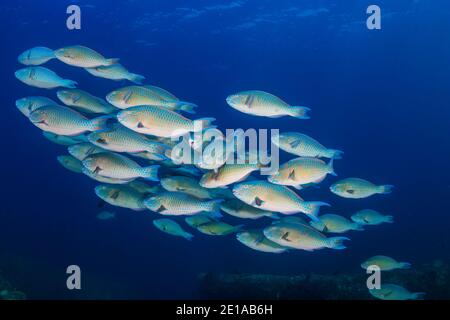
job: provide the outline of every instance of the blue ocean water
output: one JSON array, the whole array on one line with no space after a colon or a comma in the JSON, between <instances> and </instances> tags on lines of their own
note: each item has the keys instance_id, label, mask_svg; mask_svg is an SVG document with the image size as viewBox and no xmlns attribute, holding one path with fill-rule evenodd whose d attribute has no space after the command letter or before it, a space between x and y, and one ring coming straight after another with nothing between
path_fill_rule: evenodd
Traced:
<instances>
[{"instance_id":1,"label":"blue ocean water","mask_svg":"<svg viewBox=\"0 0 450 320\"><path fill-rule=\"evenodd\" d=\"M365 9L375 1L287 1L244 0L178 1L110 0L64 1L48 0L6 1L0 3L2 49L0 53L2 118L1 160L2 182L0 224L0 268L16 286L31 298L90 298L139 299L198 298L198 274L206 272L243 272L291 275L301 273L364 272L358 265L369 256L383 254L417 264L448 258L450 240L447 201L450 191L450 128L450 59L450 3L444 1L376 0L382 11L382 30L367 30ZM192 242L171 237L156 230L151 223L157 214L107 207L118 215L114 221L96 220L98 199L93 190L97 183L83 176L68 172L57 163L56 156L67 153L64 148L50 143L15 107L15 100L28 95L45 95L56 100L55 90L46 91L26 86L15 79L14 72L21 67L16 57L26 49L42 45L54 49L75 44L88 46L109 57L118 57L129 70L147 76L147 82L167 89L183 99L198 104L198 117L215 116L219 128L275 128L306 133L330 147L345 150L344 158L334 164L338 177L328 177L319 189L308 189L301 193L306 199L321 199L333 205L322 211L348 216L362 208L372 208L394 216L395 222L352 233L346 250L297 251L276 255L253 251L236 241L234 236L212 237L196 233ZM311 107L311 120L300 120L288 117L275 119L249 116L229 107L224 100L229 94L250 89L268 91L292 103ZM389 195L359 200L342 199L330 193L328 187L334 180L352 176L365 178L376 183L395 185L395 191ZM113 89L130 84L92 77L85 71L54 60L45 65L63 76L79 82L79 87L102 97ZM74 292L66 289L66 267L72 264L80 265L83 276L83 290ZM82 8L82 30L71 31L66 28L66 7L75 3ZM240 223L238 219L226 216L227 222ZM283 161L290 158L283 152Z\"/></svg>"}]
</instances>

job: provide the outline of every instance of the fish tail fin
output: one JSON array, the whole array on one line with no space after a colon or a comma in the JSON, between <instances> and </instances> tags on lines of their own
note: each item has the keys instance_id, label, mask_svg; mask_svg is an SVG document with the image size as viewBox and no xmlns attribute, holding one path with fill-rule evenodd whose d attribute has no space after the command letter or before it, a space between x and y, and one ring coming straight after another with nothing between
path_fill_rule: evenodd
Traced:
<instances>
[{"instance_id":1,"label":"fish tail fin","mask_svg":"<svg viewBox=\"0 0 450 320\"><path fill-rule=\"evenodd\" d=\"M179 101L176 105L176 109L190 114L194 114L196 113L195 108L199 107L196 104L188 102Z\"/></svg>"},{"instance_id":2,"label":"fish tail fin","mask_svg":"<svg viewBox=\"0 0 450 320\"><path fill-rule=\"evenodd\" d=\"M394 217L392 215L388 215L386 216L385 217L385 221L383 222L389 223L393 223L394 221Z\"/></svg>"},{"instance_id":3,"label":"fish tail fin","mask_svg":"<svg viewBox=\"0 0 450 320\"><path fill-rule=\"evenodd\" d=\"M158 173L160 166L158 165L154 165L146 167L145 167L141 169L141 177L148 180L153 181L159 181Z\"/></svg>"},{"instance_id":4,"label":"fish tail fin","mask_svg":"<svg viewBox=\"0 0 450 320\"><path fill-rule=\"evenodd\" d=\"M109 126L109 121L115 118L114 116L108 115L104 115L90 120L91 126L91 131L97 131L107 129Z\"/></svg>"},{"instance_id":5,"label":"fish tail fin","mask_svg":"<svg viewBox=\"0 0 450 320\"><path fill-rule=\"evenodd\" d=\"M211 214L209 215L215 215L220 214L221 217L220 211L220 207L222 202L224 202L224 200L222 199L215 199L210 201L205 202L205 209L203 209Z\"/></svg>"},{"instance_id":6,"label":"fish tail fin","mask_svg":"<svg viewBox=\"0 0 450 320\"><path fill-rule=\"evenodd\" d=\"M406 262L403 262L399 263L399 268L404 269L410 269L411 267L411 263Z\"/></svg>"},{"instance_id":7,"label":"fish tail fin","mask_svg":"<svg viewBox=\"0 0 450 320\"><path fill-rule=\"evenodd\" d=\"M319 221L318 215L321 207L324 206L331 206L328 203L319 201L314 201L310 202L307 202L309 209L307 213L313 221Z\"/></svg>"},{"instance_id":8,"label":"fish tail fin","mask_svg":"<svg viewBox=\"0 0 450 320\"><path fill-rule=\"evenodd\" d=\"M340 150L333 149L329 149L328 151L329 155L332 159L342 159L344 152Z\"/></svg>"},{"instance_id":9,"label":"fish tail fin","mask_svg":"<svg viewBox=\"0 0 450 320\"><path fill-rule=\"evenodd\" d=\"M328 239L328 248L329 248L337 250L341 250L346 249L346 246L342 243L345 241L350 239L346 237L333 237Z\"/></svg>"},{"instance_id":10,"label":"fish tail fin","mask_svg":"<svg viewBox=\"0 0 450 320\"><path fill-rule=\"evenodd\" d=\"M290 110L290 115L296 118L301 119L310 119L310 117L308 114L308 113L311 109L307 107L301 106L291 106Z\"/></svg>"},{"instance_id":11,"label":"fish tail fin","mask_svg":"<svg viewBox=\"0 0 450 320\"><path fill-rule=\"evenodd\" d=\"M202 118L195 120L195 122L199 122L202 125L198 127L194 126L195 132L200 131L200 132L206 129L214 127L212 124L216 119L211 117L207 118Z\"/></svg>"},{"instance_id":12,"label":"fish tail fin","mask_svg":"<svg viewBox=\"0 0 450 320\"><path fill-rule=\"evenodd\" d=\"M117 58L113 58L109 59L106 59L106 66L109 66L119 63L119 60L121 59Z\"/></svg>"},{"instance_id":13,"label":"fish tail fin","mask_svg":"<svg viewBox=\"0 0 450 320\"><path fill-rule=\"evenodd\" d=\"M392 185L383 185L379 186L379 193L382 194L390 194L393 190L394 186Z\"/></svg>"},{"instance_id":14,"label":"fish tail fin","mask_svg":"<svg viewBox=\"0 0 450 320\"><path fill-rule=\"evenodd\" d=\"M183 234L183 237L187 240L192 241L193 237L195 236L187 232Z\"/></svg>"},{"instance_id":15,"label":"fish tail fin","mask_svg":"<svg viewBox=\"0 0 450 320\"><path fill-rule=\"evenodd\" d=\"M331 158L328 164L329 172L330 175L337 176L337 174L335 173L333 165L334 165L334 159L336 158Z\"/></svg>"},{"instance_id":16,"label":"fish tail fin","mask_svg":"<svg viewBox=\"0 0 450 320\"><path fill-rule=\"evenodd\" d=\"M78 83L75 81L66 79L63 83L63 87L68 88L72 88L72 89L77 87Z\"/></svg>"},{"instance_id":17,"label":"fish tail fin","mask_svg":"<svg viewBox=\"0 0 450 320\"><path fill-rule=\"evenodd\" d=\"M138 74L130 73L128 79L130 81L136 84L142 84L146 77Z\"/></svg>"},{"instance_id":18,"label":"fish tail fin","mask_svg":"<svg viewBox=\"0 0 450 320\"><path fill-rule=\"evenodd\" d=\"M414 300L424 300L424 295L427 293L423 292L416 292L411 294L411 299Z\"/></svg>"}]
</instances>

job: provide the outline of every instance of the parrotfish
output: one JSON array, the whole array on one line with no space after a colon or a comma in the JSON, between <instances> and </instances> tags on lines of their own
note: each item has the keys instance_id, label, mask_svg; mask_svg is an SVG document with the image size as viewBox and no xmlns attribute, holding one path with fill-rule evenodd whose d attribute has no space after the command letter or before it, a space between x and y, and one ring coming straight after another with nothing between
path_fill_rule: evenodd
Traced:
<instances>
[{"instance_id":1,"label":"parrotfish","mask_svg":"<svg viewBox=\"0 0 450 320\"><path fill-rule=\"evenodd\" d=\"M141 84L145 79L145 77L141 75L129 72L127 69L120 64L115 64L108 66L101 66L90 68L86 68L85 70L94 76L103 78L117 81L124 80L128 80L137 84Z\"/></svg>"},{"instance_id":2,"label":"parrotfish","mask_svg":"<svg viewBox=\"0 0 450 320\"><path fill-rule=\"evenodd\" d=\"M28 65L40 65L45 63L49 61L50 60L55 58L55 55L53 50L45 47L36 47L29 49L19 55L18 60L21 64Z\"/></svg>"},{"instance_id":3,"label":"parrotfish","mask_svg":"<svg viewBox=\"0 0 450 320\"><path fill-rule=\"evenodd\" d=\"M291 106L279 98L267 92L255 90L248 91L244 91L228 96L226 100L229 105L237 110L248 114L273 118L276 118L284 116L290 116L302 119L309 119L308 112L310 108L299 106Z\"/></svg>"},{"instance_id":4,"label":"parrotfish","mask_svg":"<svg viewBox=\"0 0 450 320\"><path fill-rule=\"evenodd\" d=\"M139 192L133 188L126 185L100 185L95 188L96 195L104 201L114 206L131 209L136 211L140 211L145 210L145 206L143 204L144 196Z\"/></svg>"},{"instance_id":5,"label":"parrotfish","mask_svg":"<svg viewBox=\"0 0 450 320\"><path fill-rule=\"evenodd\" d=\"M328 238L323 234L310 226L298 223L276 223L265 228L263 232L268 239L282 246L286 247L311 251L324 248L329 248L339 250L346 249L342 241L349 240L347 237L336 237Z\"/></svg>"},{"instance_id":6,"label":"parrotfish","mask_svg":"<svg viewBox=\"0 0 450 320\"><path fill-rule=\"evenodd\" d=\"M224 200L203 200L181 192L163 192L163 193L147 198L144 202L145 206L150 210L165 215L193 215L202 212L210 212L214 213L219 211L220 203Z\"/></svg>"},{"instance_id":7,"label":"parrotfish","mask_svg":"<svg viewBox=\"0 0 450 320\"><path fill-rule=\"evenodd\" d=\"M63 90L59 90L57 93L57 97L66 105L74 108L82 112L88 113L107 114L114 112L116 108L100 98L96 97L89 93L85 91L77 89L67 89Z\"/></svg>"},{"instance_id":8,"label":"parrotfish","mask_svg":"<svg viewBox=\"0 0 450 320\"><path fill-rule=\"evenodd\" d=\"M310 202L304 200L292 190L284 186L272 184L265 181L252 181L248 182L243 182L234 186L233 193L237 198L250 205L260 209L288 214L294 214L300 212L307 214L312 220L317 220L317 215L321 206L328 206L328 203L314 201Z\"/></svg>"},{"instance_id":9,"label":"parrotfish","mask_svg":"<svg viewBox=\"0 0 450 320\"><path fill-rule=\"evenodd\" d=\"M55 51L56 58L65 63L69 65L78 67L87 68L92 68L102 66L109 66L113 65L117 63L119 59L107 59L100 54L93 50L89 48L82 46L76 45L78 46L71 46L62 48Z\"/></svg>"},{"instance_id":10,"label":"parrotfish","mask_svg":"<svg viewBox=\"0 0 450 320\"><path fill-rule=\"evenodd\" d=\"M393 216L391 215L384 215L380 213L377 211L370 209L364 209L357 212L350 217L353 221L362 225L377 225L383 223L393 223Z\"/></svg>"},{"instance_id":11,"label":"parrotfish","mask_svg":"<svg viewBox=\"0 0 450 320\"><path fill-rule=\"evenodd\" d=\"M348 178L339 181L333 184L330 188L331 192L339 196L346 198L358 199L362 198L366 198L371 196L375 194L388 194L392 192L393 186L391 185L376 185L366 180L358 178Z\"/></svg>"},{"instance_id":12,"label":"parrotfish","mask_svg":"<svg viewBox=\"0 0 450 320\"><path fill-rule=\"evenodd\" d=\"M342 151L333 149L329 149L324 146L314 139L304 134L295 132L287 132L272 136L271 141L281 149L292 154L302 157L318 157L340 159L343 153Z\"/></svg>"},{"instance_id":13,"label":"parrotfish","mask_svg":"<svg viewBox=\"0 0 450 320\"><path fill-rule=\"evenodd\" d=\"M117 115L117 118L120 123L132 130L140 133L145 134L168 138L181 136L187 133L197 131L201 131L211 126L211 122L215 120L214 118L206 118L195 120L191 120L175 112L163 107L153 106L137 106L120 111Z\"/></svg>"},{"instance_id":14,"label":"parrotfish","mask_svg":"<svg viewBox=\"0 0 450 320\"><path fill-rule=\"evenodd\" d=\"M29 117L30 113L39 108L40 107L48 105L59 105L54 101L46 97L36 96L30 96L32 97L27 97L16 100L16 106L19 110L21 112L27 117Z\"/></svg>"},{"instance_id":15,"label":"parrotfish","mask_svg":"<svg viewBox=\"0 0 450 320\"><path fill-rule=\"evenodd\" d=\"M98 117L100 118L89 119L76 111L64 106L57 106L44 106L37 109L32 112L29 117L30 121L40 129L60 135L71 136L76 136L88 131L94 131L104 129L110 117L106 116Z\"/></svg>"},{"instance_id":16,"label":"parrotfish","mask_svg":"<svg viewBox=\"0 0 450 320\"><path fill-rule=\"evenodd\" d=\"M16 78L27 85L39 88L47 89L51 89L59 87L72 88L76 88L77 82L72 80L64 79L59 76L54 72L49 69L42 67L27 67L29 68L24 68L17 71L15 73Z\"/></svg>"},{"instance_id":17,"label":"parrotfish","mask_svg":"<svg viewBox=\"0 0 450 320\"><path fill-rule=\"evenodd\" d=\"M320 159L317 158L302 157L293 159L282 165L273 175L268 178L268 181L272 183L290 186L301 189L303 185L315 184L323 181L327 174L336 175L333 168L333 159L328 163L326 163Z\"/></svg>"},{"instance_id":18,"label":"parrotfish","mask_svg":"<svg viewBox=\"0 0 450 320\"><path fill-rule=\"evenodd\" d=\"M361 264L362 269L366 269L370 266L374 265L378 267L382 271L389 271L397 269L409 269L411 266L411 264L407 262L399 262L392 258L387 256L381 255L377 255L379 256L374 256L368 259Z\"/></svg>"},{"instance_id":19,"label":"parrotfish","mask_svg":"<svg viewBox=\"0 0 450 320\"><path fill-rule=\"evenodd\" d=\"M175 97L176 98L172 98L167 94L161 94L161 88L154 90L158 87L142 86L129 86L114 91L108 94L106 98L108 102L121 109L125 109L137 106L148 105L163 107L175 111L183 111L189 113L194 113L195 104L181 101Z\"/></svg>"},{"instance_id":20,"label":"parrotfish","mask_svg":"<svg viewBox=\"0 0 450 320\"><path fill-rule=\"evenodd\" d=\"M144 178L153 181L158 181L158 170L159 166L155 165L147 167L142 167L134 161L120 154L109 152L91 154L90 156L83 160L83 166L92 172L108 178L113 178L123 180L130 180L138 178Z\"/></svg>"},{"instance_id":21,"label":"parrotfish","mask_svg":"<svg viewBox=\"0 0 450 320\"><path fill-rule=\"evenodd\" d=\"M160 219L157 219L153 220L153 224L156 225L154 226L163 232L170 234L170 235L182 237L188 240L192 240L193 236L193 235L189 233L182 229L182 227L176 222L172 220L164 218Z\"/></svg>"},{"instance_id":22,"label":"parrotfish","mask_svg":"<svg viewBox=\"0 0 450 320\"><path fill-rule=\"evenodd\" d=\"M252 230L250 231L245 231L237 233L236 236L237 240L246 246L254 250L263 252L274 253L280 253L285 252L288 248L280 245L266 238L261 230Z\"/></svg>"}]
</instances>

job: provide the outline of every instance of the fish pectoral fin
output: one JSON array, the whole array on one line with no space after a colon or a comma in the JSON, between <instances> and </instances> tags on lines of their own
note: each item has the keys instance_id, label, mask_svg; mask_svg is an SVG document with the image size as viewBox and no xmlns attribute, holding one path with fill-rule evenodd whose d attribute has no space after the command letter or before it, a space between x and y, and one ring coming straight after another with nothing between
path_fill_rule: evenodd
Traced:
<instances>
[{"instance_id":1,"label":"fish pectoral fin","mask_svg":"<svg viewBox=\"0 0 450 320\"><path fill-rule=\"evenodd\" d=\"M115 191L114 191L112 195L111 194L110 198L116 200L119 196L120 192L121 191L117 190Z\"/></svg>"},{"instance_id":2,"label":"fish pectoral fin","mask_svg":"<svg viewBox=\"0 0 450 320\"><path fill-rule=\"evenodd\" d=\"M254 96L252 95L248 95L244 103L244 105L245 105L250 109L251 109L253 104L254 98Z\"/></svg>"},{"instance_id":3,"label":"fish pectoral fin","mask_svg":"<svg viewBox=\"0 0 450 320\"><path fill-rule=\"evenodd\" d=\"M254 202L254 203L256 206L260 206L265 202L258 197L255 197Z\"/></svg>"},{"instance_id":4,"label":"fish pectoral fin","mask_svg":"<svg viewBox=\"0 0 450 320\"><path fill-rule=\"evenodd\" d=\"M123 102L128 103L131 98L133 94L133 93L131 90L129 91L124 95Z\"/></svg>"},{"instance_id":5,"label":"fish pectoral fin","mask_svg":"<svg viewBox=\"0 0 450 320\"><path fill-rule=\"evenodd\" d=\"M138 122L137 127L138 128L144 128L145 127L142 122Z\"/></svg>"},{"instance_id":6,"label":"fish pectoral fin","mask_svg":"<svg viewBox=\"0 0 450 320\"><path fill-rule=\"evenodd\" d=\"M168 209L162 205L157 209L157 211L155 212L160 213L164 211Z\"/></svg>"},{"instance_id":7,"label":"fish pectoral fin","mask_svg":"<svg viewBox=\"0 0 450 320\"><path fill-rule=\"evenodd\" d=\"M356 191L352 189L349 189L345 191L350 194L354 194L355 192Z\"/></svg>"},{"instance_id":8,"label":"fish pectoral fin","mask_svg":"<svg viewBox=\"0 0 450 320\"><path fill-rule=\"evenodd\" d=\"M288 239L289 235L289 232L287 232L280 238L288 242L290 242L292 241Z\"/></svg>"},{"instance_id":9,"label":"fish pectoral fin","mask_svg":"<svg viewBox=\"0 0 450 320\"><path fill-rule=\"evenodd\" d=\"M363 220L365 223L369 223L369 220L367 218L363 218Z\"/></svg>"},{"instance_id":10,"label":"fish pectoral fin","mask_svg":"<svg viewBox=\"0 0 450 320\"><path fill-rule=\"evenodd\" d=\"M105 139L101 138L100 138L95 141L99 144L106 145L107 143L107 141Z\"/></svg>"},{"instance_id":11,"label":"fish pectoral fin","mask_svg":"<svg viewBox=\"0 0 450 320\"><path fill-rule=\"evenodd\" d=\"M324 232L328 232L329 230L327 226L324 226L323 230L321 231Z\"/></svg>"},{"instance_id":12,"label":"fish pectoral fin","mask_svg":"<svg viewBox=\"0 0 450 320\"><path fill-rule=\"evenodd\" d=\"M100 167L96 167L93 172L93 174L99 174L99 173L102 169Z\"/></svg>"},{"instance_id":13,"label":"fish pectoral fin","mask_svg":"<svg viewBox=\"0 0 450 320\"><path fill-rule=\"evenodd\" d=\"M299 145L301 141L299 140L295 140L289 143L289 145L293 148L299 147L297 146Z\"/></svg>"},{"instance_id":14,"label":"fish pectoral fin","mask_svg":"<svg viewBox=\"0 0 450 320\"><path fill-rule=\"evenodd\" d=\"M295 182L295 170L292 170L290 173L288 178L291 180L294 180Z\"/></svg>"}]
</instances>

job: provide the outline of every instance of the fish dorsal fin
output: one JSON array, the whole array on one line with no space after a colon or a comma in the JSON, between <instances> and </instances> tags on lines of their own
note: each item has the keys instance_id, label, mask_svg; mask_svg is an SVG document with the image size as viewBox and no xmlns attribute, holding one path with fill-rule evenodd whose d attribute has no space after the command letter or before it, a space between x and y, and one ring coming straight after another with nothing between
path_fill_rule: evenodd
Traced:
<instances>
[{"instance_id":1,"label":"fish dorsal fin","mask_svg":"<svg viewBox=\"0 0 450 320\"><path fill-rule=\"evenodd\" d=\"M289 177L287 177L291 180L294 180L295 182L295 169L294 169L289 173Z\"/></svg>"},{"instance_id":2,"label":"fish dorsal fin","mask_svg":"<svg viewBox=\"0 0 450 320\"><path fill-rule=\"evenodd\" d=\"M254 202L254 203L256 206L260 206L265 202L258 197L255 197Z\"/></svg>"},{"instance_id":3,"label":"fish dorsal fin","mask_svg":"<svg viewBox=\"0 0 450 320\"><path fill-rule=\"evenodd\" d=\"M288 239L289 235L289 232L286 232L286 234L285 232L281 238L286 241L289 242L290 242L292 241Z\"/></svg>"},{"instance_id":4,"label":"fish dorsal fin","mask_svg":"<svg viewBox=\"0 0 450 320\"><path fill-rule=\"evenodd\" d=\"M112 199L116 200L119 196L120 192L119 190L115 190L111 196L110 195L111 199Z\"/></svg>"},{"instance_id":5,"label":"fish dorsal fin","mask_svg":"<svg viewBox=\"0 0 450 320\"><path fill-rule=\"evenodd\" d=\"M155 212L160 213L164 211L167 210L165 206L164 208L164 205L161 205L157 210L157 211Z\"/></svg>"}]
</instances>

